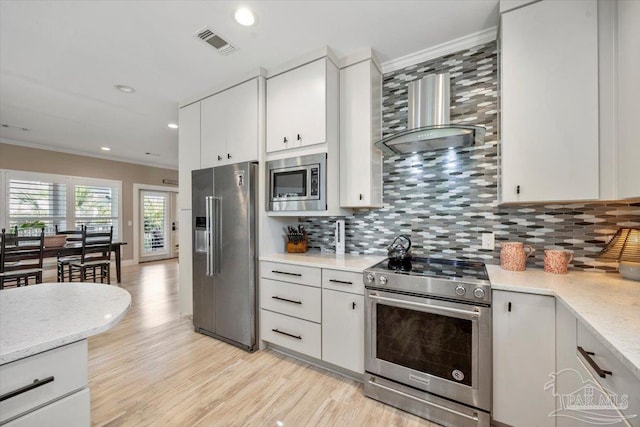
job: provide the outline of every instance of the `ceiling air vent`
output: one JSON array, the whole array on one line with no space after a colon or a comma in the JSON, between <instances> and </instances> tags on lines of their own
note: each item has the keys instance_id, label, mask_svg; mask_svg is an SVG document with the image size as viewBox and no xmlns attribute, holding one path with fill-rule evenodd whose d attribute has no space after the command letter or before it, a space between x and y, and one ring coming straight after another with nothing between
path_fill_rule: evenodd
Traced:
<instances>
[{"instance_id":1,"label":"ceiling air vent","mask_svg":"<svg viewBox=\"0 0 640 427\"><path fill-rule=\"evenodd\" d=\"M234 52L237 49L219 35L214 33L210 28L206 27L196 33L194 36L204 42L215 48L219 53L223 55L227 55Z\"/></svg>"}]
</instances>

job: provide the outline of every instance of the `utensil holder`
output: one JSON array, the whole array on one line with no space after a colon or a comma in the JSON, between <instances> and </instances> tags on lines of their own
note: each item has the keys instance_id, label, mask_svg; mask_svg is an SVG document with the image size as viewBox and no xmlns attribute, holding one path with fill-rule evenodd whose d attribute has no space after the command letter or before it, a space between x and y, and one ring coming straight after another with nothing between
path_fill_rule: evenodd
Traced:
<instances>
[{"instance_id":1,"label":"utensil holder","mask_svg":"<svg viewBox=\"0 0 640 427\"><path fill-rule=\"evenodd\" d=\"M306 253L308 250L308 241L305 235L305 239L299 242L295 242L289 241L286 245L286 249L287 253Z\"/></svg>"}]
</instances>

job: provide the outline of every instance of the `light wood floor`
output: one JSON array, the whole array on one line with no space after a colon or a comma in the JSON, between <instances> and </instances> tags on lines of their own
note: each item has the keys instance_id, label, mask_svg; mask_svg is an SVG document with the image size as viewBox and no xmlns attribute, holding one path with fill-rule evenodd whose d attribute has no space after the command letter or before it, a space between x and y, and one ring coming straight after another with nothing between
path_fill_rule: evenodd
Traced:
<instances>
[{"instance_id":1,"label":"light wood floor","mask_svg":"<svg viewBox=\"0 0 640 427\"><path fill-rule=\"evenodd\" d=\"M355 381L268 350L250 354L227 344L194 332L190 318L180 318L177 300L177 263L172 261L143 264L123 269L123 287L132 294L132 308L124 319L110 331L89 339L89 385L91 392L92 423L99 426L272 426L436 426L428 422L363 396L362 385Z\"/></svg>"}]
</instances>

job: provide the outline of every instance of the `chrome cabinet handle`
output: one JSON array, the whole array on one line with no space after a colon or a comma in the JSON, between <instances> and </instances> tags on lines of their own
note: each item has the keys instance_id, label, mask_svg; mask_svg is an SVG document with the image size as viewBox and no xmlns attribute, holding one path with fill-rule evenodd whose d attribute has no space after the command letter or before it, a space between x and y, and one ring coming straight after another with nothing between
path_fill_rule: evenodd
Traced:
<instances>
[{"instance_id":1,"label":"chrome cabinet handle","mask_svg":"<svg viewBox=\"0 0 640 427\"><path fill-rule=\"evenodd\" d=\"M17 396L24 393L37 388L54 381L54 376L50 376L41 380L35 379L32 383L9 392L4 394L0 396L0 402L4 401Z\"/></svg>"},{"instance_id":2,"label":"chrome cabinet handle","mask_svg":"<svg viewBox=\"0 0 640 427\"><path fill-rule=\"evenodd\" d=\"M297 301L284 298L277 296L272 296L272 300L273 299L286 302L302 305L302 301Z\"/></svg>"},{"instance_id":3,"label":"chrome cabinet handle","mask_svg":"<svg viewBox=\"0 0 640 427\"><path fill-rule=\"evenodd\" d=\"M434 306L427 304L401 300L391 298L381 297L374 295L368 295L368 298L385 302L407 305L413 306L425 309L426 313L427 312L439 313L437 312L452 313L462 315L473 318L478 318L480 315L480 313L476 311L471 311L439 306Z\"/></svg>"},{"instance_id":4,"label":"chrome cabinet handle","mask_svg":"<svg viewBox=\"0 0 640 427\"><path fill-rule=\"evenodd\" d=\"M593 369L601 378L606 378L607 375L612 375L611 371L601 369L597 364L592 358L591 356L595 355L595 353L586 351L580 346L578 346L577 349L579 352Z\"/></svg>"},{"instance_id":5,"label":"chrome cabinet handle","mask_svg":"<svg viewBox=\"0 0 640 427\"><path fill-rule=\"evenodd\" d=\"M302 340L302 337L299 335L295 335L285 332L281 331L277 329L272 329L272 331L286 336L294 338L300 340Z\"/></svg>"}]
</instances>

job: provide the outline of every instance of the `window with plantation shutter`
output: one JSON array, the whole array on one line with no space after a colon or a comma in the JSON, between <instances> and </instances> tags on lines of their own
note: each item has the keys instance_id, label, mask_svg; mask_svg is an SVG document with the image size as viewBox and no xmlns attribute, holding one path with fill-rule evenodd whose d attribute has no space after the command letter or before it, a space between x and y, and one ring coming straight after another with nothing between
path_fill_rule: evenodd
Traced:
<instances>
[{"instance_id":1,"label":"window with plantation shutter","mask_svg":"<svg viewBox=\"0 0 640 427\"><path fill-rule=\"evenodd\" d=\"M45 234L53 234L55 225L60 230L76 229L83 225L95 230L104 229L113 226L114 240L121 240L120 229L121 205L121 181L106 180L58 175L4 170L0 170L0 199L2 203L0 210L0 228L17 227L27 233L33 227L45 227Z\"/></svg>"}]
</instances>

